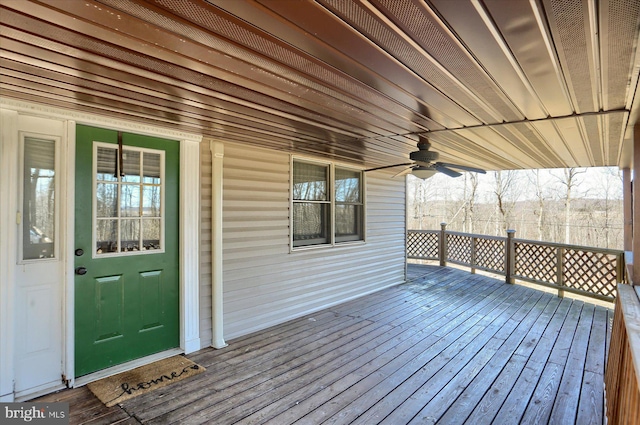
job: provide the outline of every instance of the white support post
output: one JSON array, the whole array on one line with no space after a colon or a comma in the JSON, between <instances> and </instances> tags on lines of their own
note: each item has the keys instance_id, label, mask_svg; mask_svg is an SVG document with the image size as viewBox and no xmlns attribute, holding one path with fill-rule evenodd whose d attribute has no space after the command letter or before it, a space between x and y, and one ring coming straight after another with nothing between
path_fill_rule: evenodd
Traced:
<instances>
[{"instance_id":1,"label":"white support post","mask_svg":"<svg viewBox=\"0 0 640 425\"><path fill-rule=\"evenodd\" d=\"M633 165L634 183L632 186L632 215L631 220L633 224L632 239L632 250L633 260L631 280L632 284L637 284L636 281L640 280L640 225L635 225L636 222L640 223L640 218L638 217L640 214L640 182L638 178L640 175L640 124L636 124L634 127L633 136L634 141L633 146Z\"/></svg>"},{"instance_id":2,"label":"white support post","mask_svg":"<svg viewBox=\"0 0 640 425\"><path fill-rule=\"evenodd\" d=\"M17 198L18 154L18 112L0 109L0 196L3 204L0 210L0 351L0 402L14 402L14 359L15 343L14 320L15 313L13 300L15 296L14 288L15 282L14 268L16 263L17 232L16 227Z\"/></svg>"},{"instance_id":3,"label":"white support post","mask_svg":"<svg viewBox=\"0 0 640 425\"><path fill-rule=\"evenodd\" d=\"M224 147L223 143L211 141L210 146L212 157L212 209L211 213L212 273L212 329L213 335L212 346L219 349L228 346L224 340L223 315L223 246L222 227L223 205L223 169Z\"/></svg>"},{"instance_id":4,"label":"white support post","mask_svg":"<svg viewBox=\"0 0 640 425\"><path fill-rule=\"evenodd\" d=\"M199 332L199 222L200 216L199 151L199 142L182 140L180 144L180 219L181 227L180 231L181 247L180 253L181 275L181 347L187 354L199 350L201 346Z\"/></svg>"},{"instance_id":5,"label":"white support post","mask_svg":"<svg viewBox=\"0 0 640 425\"><path fill-rule=\"evenodd\" d=\"M627 167L622 169L623 175L623 236L624 240L623 244L624 254L621 259L620 263L618 279L619 282L633 282L632 276L633 272L633 223L633 203L631 169Z\"/></svg>"},{"instance_id":6,"label":"white support post","mask_svg":"<svg viewBox=\"0 0 640 425\"><path fill-rule=\"evenodd\" d=\"M630 168L622 168L623 176L623 216L624 225L623 229L624 241L624 251L632 251L633 231L633 220L632 216L633 212L632 205L632 195L631 172Z\"/></svg>"},{"instance_id":7,"label":"white support post","mask_svg":"<svg viewBox=\"0 0 640 425\"><path fill-rule=\"evenodd\" d=\"M65 266L65 286L63 306L63 338L64 342L63 371L67 386L71 388L75 385L75 281L74 267L75 256L68 253L74 251L75 241L75 180L76 148L76 122L68 119L66 126L65 160L68 166L62 168L66 175L66 186L64 190L67 198L64 204L65 227L66 227L64 244L66 253Z\"/></svg>"}]
</instances>

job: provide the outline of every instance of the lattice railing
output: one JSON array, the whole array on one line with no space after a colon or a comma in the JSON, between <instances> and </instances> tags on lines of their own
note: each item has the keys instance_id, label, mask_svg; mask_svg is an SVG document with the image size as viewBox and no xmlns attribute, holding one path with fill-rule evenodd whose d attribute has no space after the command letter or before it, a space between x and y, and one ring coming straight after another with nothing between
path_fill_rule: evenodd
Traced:
<instances>
[{"instance_id":1,"label":"lattice railing","mask_svg":"<svg viewBox=\"0 0 640 425\"><path fill-rule=\"evenodd\" d=\"M618 258L615 254L602 252L586 252L580 249L572 249L568 248L564 250L564 257L563 278L565 286L592 293L597 293L614 298L617 290L615 284L618 271Z\"/></svg>"},{"instance_id":2,"label":"lattice railing","mask_svg":"<svg viewBox=\"0 0 640 425\"><path fill-rule=\"evenodd\" d=\"M521 242L515 241L514 246L515 253L514 260L514 277L537 282L544 282L552 284L557 284L557 278L558 274L557 270L557 254L555 248L545 245L541 245L534 242Z\"/></svg>"},{"instance_id":3,"label":"lattice railing","mask_svg":"<svg viewBox=\"0 0 640 425\"><path fill-rule=\"evenodd\" d=\"M406 248L407 250L407 257L414 259L424 259L437 260L438 258L439 231L434 231L411 230L407 232Z\"/></svg>"},{"instance_id":4,"label":"lattice railing","mask_svg":"<svg viewBox=\"0 0 640 425\"><path fill-rule=\"evenodd\" d=\"M447 260L454 263L464 265L472 265L472 235L449 232L447 232Z\"/></svg>"},{"instance_id":5,"label":"lattice railing","mask_svg":"<svg viewBox=\"0 0 640 425\"><path fill-rule=\"evenodd\" d=\"M475 243L475 266L478 268L483 270L496 272L501 274L505 274L505 256L506 238L487 237L477 236L474 237Z\"/></svg>"},{"instance_id":6,"label":"lattice railing","mask_svg":"<svg viewBox=\"0 0 640 425\"><path fill-rule=\"evenodd\" d=\"M514 278L555 288L561 293L566 291L606 300L614 300L616 292L616 284L624 282L624 260L622 251L544 242L514 239Z\"/></svg>"},{"instance_id":7,"label":"lattice railing","mask_svg":"<svg viewBox=\"0 0 640 425\"><path fill-rule=\"evenodd\" d=\"M560 295L565 291L605 300L614 300L617 283L624 282L623 251L517 239L513 238L515 231L508 231L508 237L497 237L446 231L445 224L440 231L409 230L407 234L407 257L413 259L439 260L442 266L449 262L470 267L473 271L477 269L504 275L509 283L517 279L557 289Z\"/></svg>"}]
</instances>

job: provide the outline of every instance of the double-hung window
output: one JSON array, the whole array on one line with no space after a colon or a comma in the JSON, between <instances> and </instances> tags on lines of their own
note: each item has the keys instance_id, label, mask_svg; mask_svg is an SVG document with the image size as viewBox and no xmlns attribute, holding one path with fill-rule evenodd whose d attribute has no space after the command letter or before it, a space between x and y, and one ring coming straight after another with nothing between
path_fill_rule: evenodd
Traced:
<instances>
[{"instance_id":1,"label":"double-hung window","mask_svg":"<svg viewBox=\"0 0 640 425\"><path fill-rule=\"evenodd\" d=\"M293 159L292 191L292 242L294 247L325 245L333 245L341 243L364 240L364 209L362 172L329 164Z\"/></svg>"}]
</instances>

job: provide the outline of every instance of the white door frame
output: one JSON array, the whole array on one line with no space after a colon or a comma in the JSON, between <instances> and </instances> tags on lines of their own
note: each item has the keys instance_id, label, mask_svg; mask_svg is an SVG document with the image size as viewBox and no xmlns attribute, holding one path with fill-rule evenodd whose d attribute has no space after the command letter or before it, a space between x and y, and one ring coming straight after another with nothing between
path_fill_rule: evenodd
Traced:
<instances>
[{"instance_id":1,"label":"white door frame","mask_svg":"<svg viewBox=\"0 0 640 425\"><path fill-rule=\"evenodd\" d=\"M65 284L63 300L63 373L70 387L76 386L74 367L74 261L72 252L75 242L74 230L75 226L75 125L81 124L147 135L180 141L180 350L186 354L201 349L199 330L199 235L200 209L199 158L201 135L150 126L138 123L31 103L12 99L0 98L0 108L2 123L1 135L3 140L7 137L17 137L18 114L37 116L66 121L67 139L62 141L68 156L66 169L62 170L66 179L66 196L61 209L67 213L60 219L67 231L62 245L67 248L60 254L65 266ZM16 265L15 238L10 230L15 222L16 201L9 196L11 187L17 184L18 172L14 152L6 147L14 144L1 143L0 148L0 182L0 194L4 202L9 202L10 208L0 208L0 279L7 284L0 285L0 344L3 348L0 353L0 402L14 401L13 386L14 368L13 357L15 336L13 332L14 312L11 302L14 291L14 272Z\"/></svg>"},{"instance_id":2,"label":"white door frame","mask_svg":"<svg viewBox=\"0 0 640 425\"><path fill-rule=\"evenodd\" d=\"M15 350L14 315L14 307L12 301L15 295L14 286L15 279L14 274L17 261L17 235L13 225L16 221L18 174L18 112L0 108L0 198L2 202L2 208L0 208L0 344L2 348L0 352L0 402L14 402L14 354Z\"/></svg>"}]
</instances>

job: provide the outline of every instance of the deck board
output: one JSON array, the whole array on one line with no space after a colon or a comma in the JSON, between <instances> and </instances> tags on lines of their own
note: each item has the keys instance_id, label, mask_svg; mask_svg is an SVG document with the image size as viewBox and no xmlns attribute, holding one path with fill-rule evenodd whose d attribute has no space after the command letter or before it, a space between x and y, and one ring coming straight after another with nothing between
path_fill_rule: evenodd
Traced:
<instances>
[{"instance_id":1,"label":"deck board","mask_svg":"<svg viewBox=\"0 0 640 425\"><path fill-rule=\"evenodd\" d=\"M503 320L494 319L491 315L485 316L482 321L478 323L478 330L482 330L470 341L461 341L465 344L460 350L445 366L441 368L431 377L421 384L420 388L408 399L389 414L382 423L392 424L397 423L409 423L415 416L418 423L423 422L430 422L436 419L439 406L435 403L424 405L424 403L431 401L442 389L451 378L463 374L462 368L469 362L473 360L480 361L484 360L485 352L484 347L489 345L494 354L505 341L501 337L512 334L516 326L516 321L511 319L518 314L522 314L523 310L528 311L533 308L538 298L535 296L530 298L513 313L507 309L507 315L501 315ZM507 330L500 336L497 332ZM418 414L423 405L424 407L420 415ZM487 362L491 356L486 358Z\"/></svg>"},{"instance_id":2,"label":"deck board","mask_svg":"<svg viewBox=\"0 0 640 425\"><path fill-rule=\"evenodd\" d=\"M429 402L422 410L414 420L417 423L435 423L449 407L447 401L449 400L456 399L471 382L484 368L489 361L494 358L499 359L508 359L512 358L514 352L526 334L526 330L531 328L531 324L540 317L540 313L545 311L551 298L547 296L533 297L518 310L499 330L490 341L495 341L499 343L494 351L493 355L484 362L480 364L480 369L467 372L463 368L456 377L461 376L466 379L461 383L457 383L457 387L455 393L439 393L437 398ZM518 324L513 318L525 312L527 313ZM473 360L480 356L482 352L480 350ZM488 394L497 394L495 391ZM457 396L452 398L446 395ZM489 401L489 405L494 404Z\"/></svg>"},{"instance_id":3,"label":"deck board","mask_svg":"<svg viewBox=\"0 0 640 425\"><path fill-rule=\"evenodd\" d=\"M448 267L408 265L409 282L236 339L222 350L204 349L187 357L207 368L205 373L126 401L107 409L84 387L42 397L44 401L70 401L70 424L171 424L341 424L539 424L550 423L603 424L603 377L612 319L611 309L508 283L503 280Z\"/></svg>"},{"instance_id":4,"label":"deck board","mask_svg":"<svg viewBox=\"0 0 640 425\"><path fill-rule=\"evenodd\" d=\"M494 423L507 424L518 424L528 405L537 383L559 334L559 330L563 324L572 303L570 299L564 299L559 302L551 320L546 325L540 338L530 354L524 351L524 347L519 348L516 354L522 356L529 356L525 365L511 390L494 419ZM525 346L530 342L534 342L527 339Z\"/></svg>"}]
</instances>

